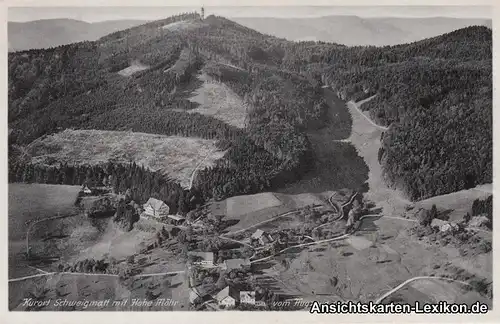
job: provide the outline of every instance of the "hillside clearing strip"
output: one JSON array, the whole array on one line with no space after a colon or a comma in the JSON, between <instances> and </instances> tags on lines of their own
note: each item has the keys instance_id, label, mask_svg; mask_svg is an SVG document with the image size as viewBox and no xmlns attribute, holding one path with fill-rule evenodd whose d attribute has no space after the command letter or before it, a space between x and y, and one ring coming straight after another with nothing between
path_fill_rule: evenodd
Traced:
<instances>
[{"instance_id":1,"label":"hillside clearing strip","mask_svg":"<svg viewBox=\"0 0 500 324\"><path fill-rule=\"evenodd\" d=\"M209 76L205 74L199 75L199 80L203 82L202 86L194 92L194 95L188 100L198 103L198 107L187 111L187 113L197 113L215 118L240 129L245 128L245 123L247 116L247 104L230 88L225 84L214 80Z\"/></svg>"}]
</instances>

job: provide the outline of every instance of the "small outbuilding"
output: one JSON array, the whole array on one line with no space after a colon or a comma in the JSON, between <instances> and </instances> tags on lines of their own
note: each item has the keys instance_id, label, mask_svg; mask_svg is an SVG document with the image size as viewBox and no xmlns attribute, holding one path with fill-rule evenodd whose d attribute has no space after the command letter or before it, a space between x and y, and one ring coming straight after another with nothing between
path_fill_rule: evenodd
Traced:
<instances>
[{"instance_id":1,"label":"small outbuilding","mask_svg":"<svg viewBox=\"0 0 500 324\"><path fill-rule=\"evenodd\" d=\"M167 218L170 224L171 223L173 225L177 225L175 226L181 225L185 222L185 218L179 215L168 215Z\"/></svg>"}]
</instances>

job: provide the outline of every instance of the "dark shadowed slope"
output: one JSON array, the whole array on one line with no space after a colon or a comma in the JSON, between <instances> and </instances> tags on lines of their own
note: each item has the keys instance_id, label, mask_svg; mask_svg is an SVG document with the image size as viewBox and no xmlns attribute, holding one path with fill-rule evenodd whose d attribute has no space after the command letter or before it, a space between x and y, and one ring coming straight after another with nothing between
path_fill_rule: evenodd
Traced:
<instances>
[{"instance_id":1,"label":"dark shadowed slope","mask_svg":"<svg viewBox=\"0 0 500 324\"><path fill-rule=\"evenodd\" d=\"M469 19L438 17L434 18L363 18L355 16L328 16L313 18L278 18L256 17L235 18L232 20L261 32L294 41L321 41L332 42L351 46L364 45L372 45L377 46L401 44L416 41L450 32L454 30L474 25L484 25L491 28L491 19Z\"/></svg>"},{"instance_id":2,"label":"dark shadowed slope","mask_svg":"<svg viewBox=\"0 0 500 324\"><path fill-rule=\"evenodd\" d=\"M87 40L91 41L113 32L139 25L145 23L145 21L137 20L125 20L107 21L92 23L70 19L50 19L46 20L41 20L26 22L8 22L8 33L9 51L17 51L38 48L48 48L77 42Z\"/></svg>"}]
</instances>

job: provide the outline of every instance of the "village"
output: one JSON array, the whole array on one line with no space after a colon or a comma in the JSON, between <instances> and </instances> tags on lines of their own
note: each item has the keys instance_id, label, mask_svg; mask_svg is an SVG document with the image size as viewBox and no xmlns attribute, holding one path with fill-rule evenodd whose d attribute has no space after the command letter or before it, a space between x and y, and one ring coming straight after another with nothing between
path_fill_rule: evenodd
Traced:
<instances>
[{"instance_id":1,"label":"village","mask_svg":"<svg viewBox=\"0 0 500 324\"><path fill-rule=\"evenodd\" d=\"M157 236L157 241L146 248L145 253L157 248L173 251L179 261L185 260L185 278L189 296L189 308L193 310L294 310L305 309L310 304L299 295L290 295L273 286L275 278L262 270L294 257L292 250L299 251L305 247L345 238L360 227L360 220L370 214L373 204L364 200L362 194L353 191L339 195L335 193L321 204L308 205L280 214L268 215L260 222L254 221L238 227L232 227L241 220L228 217L224 201L212 201L184 215L172 214L168 205L163 201L151 197L141 206L126 198L128 193L117 196L124 197L128 206L135 206L139 219L152 221L162 227ZM91 188L83 185L81 193L84 197L109 195L104 188ZM444 224L449 227L453 225L433 217L431 228Z\"/></svg>"},{"instance_id":2,"label":"village","mask_svg":"<svg viewBox=\"0 0 500 324\"><path fill-rule=\"evenodd\" d=\"M151 220L163 224L162 229L158 235L158 242L149 246L146 250L164 246L165 239L174 245L180 246L181 255L186 261L186 278L188 282L190 307L196 310L264 309L271 310L278 305L299 308L304 308L307 303L290 305L290 300L296 300L296 296L287 296L268 288L263 284L261 266L263 262L270 261L273 257L291 248L310 245L320 240L333 240L344 233L347 219L347 227L362 213L362 199L354 199L357 193L351 194L343 205L331 199L324 205L310 205L276 217L272 217L258 228L251 227L247 229L233 232L226 232L231 222L225 219L224 207L218 201L213 201L185 215L171 214L169 206L161 200L150 198L143 206L138 206L132 201L127 201L127 193L118 196L125 199L129 206L135 205L141 219ZM86 197L109 195L104 188L94 188L84 185L81 190L81 196ZM287 221L282 220L281 216L286 216ZM349 216L344 220L344 214Z\"/></svg>"},{"instance_id":3,"label":"village","mask_svg":"<svg viewBox=\"0 0 500 324\"><path fill-rule=\"evenodd\" d=\"M168 206L164 202L151 198L143 207L144 211L141 216L165 223L167 227L181 229L176 236L177 242L181 244L186 257L186 268L191 308L197 310L207 309L216 310L242 309L246 310L257 309L274 309L278 305L299 308L304 308L307 303L290 305L289 300L296 300L295 296L285 296L265 286L261 269L262 262L269 261L275 256L291 248L310 245L320 240L334 240L345 232L344 210L348 216L346 221L353 223L354 218L358 217L362 211L362 200L353 200L358 193L354 193L346 204L342 205L329 201L333 208L322 206L307 206L289 213L287 222L278 221L279 216L271 218L266 222L270 229L252 228L243 231L229 232L225 231L230 222L226 220L223 209L218 202L212 202L196 211L189 212L186 216L170 215ZM348 213L350 204L354 206Z\"/></svg>"}]
</instances>

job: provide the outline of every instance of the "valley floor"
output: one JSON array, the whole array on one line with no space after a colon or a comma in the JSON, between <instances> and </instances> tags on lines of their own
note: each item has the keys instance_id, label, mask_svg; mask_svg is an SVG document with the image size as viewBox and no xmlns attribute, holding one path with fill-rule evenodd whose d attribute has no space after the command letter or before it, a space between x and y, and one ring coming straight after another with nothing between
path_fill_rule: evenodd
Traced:
<instances>
[{"instance_id":1,"label":"valley floor","mask_svg":"<svg viewBox=\"0 0 500 324\"><path fill-rule=\"evenodd\" d=\"M274 293L296 297L304 301L367 301L386 302L392 300L404 301L472 303L478 301L491 305L491 300L468 286L471 279L492 280L492 253L462 255L456 247L444 246L417 236L408 230L418 224L408 211L418 204L425 208L432 203L462 212L461 208L471 204L473 197L490 194L488 186L472 189L476 196L465 193L456 193L434 198L429 202L413 203L405 199L401 193L386 186L382 178L382 171L377 159L382 129L372 122L359 109L360 103L349 102L346 108L352 119L352 129L349 137L329 140L348 142L368 168L367 191L363 193L363 199L374 204L368 215L362 216L353 232L344 233L346 225L343 208L351 203L356 195L353 191L325 190L327 185L307 194L262 193L255 195L232 197L218 204L225 220L234 223L226 228L225 234L214 233L204 218L197 223L199 240L213 237L252 249L251 265L253 278L263 287ZM177 241L152 248L145 253L143 249L153 242L160 225L142 218L129 233L118 232L109 225L87 245L56 245L65 248L71 247L79 253L69 255L72 261L84 258L113 258L140 272L123 280L117 275L67 274L60 273L9 282L9 309L26 310L20 304L28 292L53 299L63 296L72 300L108 298L114 301L151 298L175 300L174 305L133 307L130 304L96 309L105 310L188 310L190 306L191 282L193 275L179 254L171 253L171 249L182 249ZM265 231L293 231L300 240L283 249L269 253L269 249L274 242L256 248L251 245L249 236L258 229ZM304 208L309 205L327 214L327 221L304 234L301 229L309 226ZM84 225L72 230L73 241L90 239ZM311 237L318 227L328 236L319 239ZM124 261L132 255L143 260L132 265ZM318 136L326 147L328 135L318 132ZM443 206L446 201L460 204ZM218 309L217 304L212 302L210 308ZM307 189L303 182L298 188ZM19 240L12 240L21 248ZM37 271L51 271L48 267ZM49 307L43 310L61 310Z\"/></svg>"}]
</instances>

